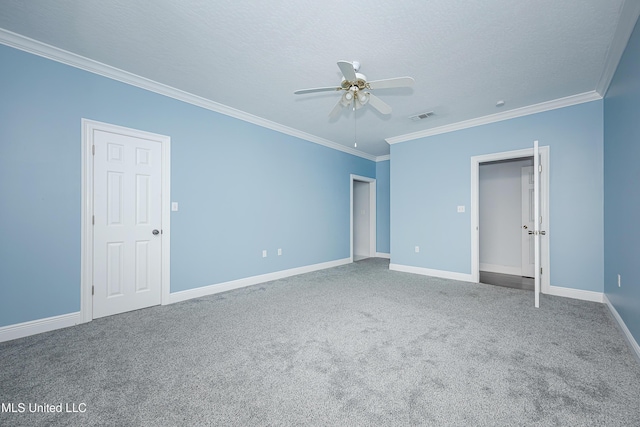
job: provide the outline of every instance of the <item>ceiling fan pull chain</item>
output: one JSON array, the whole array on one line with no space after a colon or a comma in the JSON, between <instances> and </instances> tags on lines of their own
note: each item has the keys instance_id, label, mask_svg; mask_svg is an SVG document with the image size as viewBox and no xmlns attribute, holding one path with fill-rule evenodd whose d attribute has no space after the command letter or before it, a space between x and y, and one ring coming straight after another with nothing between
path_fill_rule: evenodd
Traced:
<instances>
[{"instance_id":1,"label":"ceiling fan pull chain","mask_svg":"<svg viewBox=\"0 0 640 427\"><path fill-rule=\"evenodd\" d=\"M356 98L354 97L353 105L354 119L354 148L357 148L357 129L356 110Z\"/></svg>"}]
</instances>

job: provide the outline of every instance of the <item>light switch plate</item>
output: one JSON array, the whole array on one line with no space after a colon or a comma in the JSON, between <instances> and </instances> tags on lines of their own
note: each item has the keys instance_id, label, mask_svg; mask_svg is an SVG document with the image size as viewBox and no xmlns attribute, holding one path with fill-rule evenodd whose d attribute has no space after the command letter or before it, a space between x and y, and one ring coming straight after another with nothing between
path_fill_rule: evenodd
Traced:
<instances>
[{"instance_id":1,"label":"light switch plate","mask_svg":"<svg viewBox=\"0 0 640 427\"><path fill-rule=\"evenodd\" d=\"M174 211L178 211L178 202L172 202L171 205L171 210Z\"/></svg>"},{"instance_id":2,"label":"light switch plate","mask_svg":"<svg viewBox=\"0 0 640 427\"><path fill-rule=\"evenodd\" d=\"M457 206L457 212L460 213L464 213L465 211L465 207L464 205L462 206Z\"/></svg>"}]
</instances>

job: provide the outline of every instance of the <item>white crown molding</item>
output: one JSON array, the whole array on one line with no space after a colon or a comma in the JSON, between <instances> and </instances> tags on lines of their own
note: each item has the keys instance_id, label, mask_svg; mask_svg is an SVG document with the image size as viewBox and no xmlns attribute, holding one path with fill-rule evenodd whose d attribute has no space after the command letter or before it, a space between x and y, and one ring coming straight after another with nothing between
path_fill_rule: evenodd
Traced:
<instances>
[{"instance_id":1,"label":"white crown molding","mask_svg":"<svg viewBox=\"0 0 640 427\"><path fill-rule=\"evenodd\" d=\"M601 95L595 91L583 93L540 103L503 112L438 127L398 136L385 139L390 144L394 144L436 135L474 127L506 120L529 115L570 106L602 99Z\"/></svg>"},{"instance_id":2,"label":"white crown molding","mask_svg":"<svg viewBox=\"0 0 640 427\"><path fill-rule=\"evenodd\" d=\"M376 161L376 156L298 130L233 108L175 88L81 56L18 34L0 28L0 43L39 56L77 68L134 86L225 115L269 129L372 161Z\"/></svg>"},{"instance_id":3,"label":"white crown molding","mask_svg":"<svg viewBox=\"0 0 640 427\"><path fill-rule=\"evenodd\" d=\"M628 42L640 15L640 2L636 0L625 0L621 6L618 24L611 44L608 49L602 74L596 86L596 91L603 97L604 97L610 85Z\"/></svg>"},{"instance_id":4,"label":"white crown molding","mask_svg":"<svg viewBox=\"0 0 640 427\"><path fill-rule=\"evenodd\" d=\"M385 155L381 156L377 156L375 159L376 163L377 162L387 161L390 160L390 155Z\"/></svg>"}]
</instances>

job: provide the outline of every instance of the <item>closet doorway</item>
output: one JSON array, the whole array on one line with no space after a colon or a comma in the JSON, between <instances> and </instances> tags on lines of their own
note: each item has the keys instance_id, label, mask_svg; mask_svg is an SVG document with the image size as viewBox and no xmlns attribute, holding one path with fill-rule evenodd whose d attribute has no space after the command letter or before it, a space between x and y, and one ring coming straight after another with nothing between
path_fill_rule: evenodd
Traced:
<instances>
[{"instance_id":1,"label":"closet doorway","mask_svg":"<svg viewBox=\"0 0 640 427\"><path fill-rule=\"evenodd\" d=\"M375 257L376 253L376 179L365 177L355 175L351 175L350 180L350 207L350 254L352 261L356 261L371 257Z\"/></svg>"},{"instance_id":2,"label":"closet doorway","mask_svg":"<svg viewBox=\"0 0 640 427\"><path fill-rule=\"evenodd\" d=\"M479 218L480 224L479 235L480 249L479 254L480 282L483 283L534 291L534 253L533 236L528 234L528 230L533 230L533 157L516 159L508 159L481 163L479 169Z\"/></svg>"},{"instance_id":3,"label":"closet doorway","mask_svg":"<svg viewBox=\"0 0 640 427\"><path fill-rule=\"evenodd\" d=\"M480 271L496 274L506 274L522 278L529 273L523 273L523 255L523 248L531 242L521 237L534 236L534 247L534 261L539 263L538 269L533 269L538 289L534 291L535 306L539 307L539 293L550 293L550 265L549 250L550 242L549 213L549 175L550 155L548 146L540 146L535 140L533 149L524 149L480 155L471 157L471 282L480 283ZM480 218L480 167L492 164L496 166L502 163L513 166L512 162L524 161L533 158L534 169L538 166L538 173L533 173L535 189L528 196L538 201L538 211L537 221L530 222L524 221L522 217L516 222L517 215L513 215L509 226L511 233L511 248L517 254L507 259L494 256L505 252L504 247L492 248L494 252L486 252L487 244L484 240L488 235L490 240L495 232L485 224L481 227ZM520 200L530 192L527 186L523 192L523 167L528 168L527 164L518 165L520 172L514 166L512 191L517 194L517 176L520 175ZM502 191L491 191L490 195L497 197ZM483 258L481 263L480 256L481 239L483 250ZM514 238L516 230L520 235L520 239ZM490 220L497 220L495 216L489 216ZM489 281L484 276L482 283ZM538 152L538 160L533 156ZM540 253L536 261L536 252ZM504 203L500 198L497 203ZM520 247L515 246L520 240ZM518 201L518 196L512 198ZM523 210L520 204L521 215Z\"/></svg>"}]
</instances>

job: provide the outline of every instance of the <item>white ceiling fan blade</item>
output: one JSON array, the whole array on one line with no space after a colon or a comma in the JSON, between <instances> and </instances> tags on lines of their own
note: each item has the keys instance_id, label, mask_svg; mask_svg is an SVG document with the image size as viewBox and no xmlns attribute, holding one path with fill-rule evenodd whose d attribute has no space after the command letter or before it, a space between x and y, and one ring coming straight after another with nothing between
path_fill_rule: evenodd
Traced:
<instances>
[{"instance_id":1,"label":"white ceiling fan blade","mask_svg":"<svg viewBox=\"0 0 640 427\"><path fill-rule=\"evenodd\" d=\"M338 66L340 69L345 79L349 82L354 82L357 80L356 73L355 71L352 63L347 61L338 61Z\"/></svg>"},{"instance_id":2,"label":"white ceiling fan blade","mask_svg":"<svg viewBox=\"0 0 640 427\"><path fill-rule=\"evenodd\" d=\"M340 98L337 103L334 107L329 114L330 119L334 119L335 118L339 115L341 111L344 106L344 103L342 98Z\"/></svg>"},{"instance_id":3,"label":"white ceiling fan blade","mask_svg":"<svg viewBox=\"0 0 640 427\"><path fill-rule=\"evenodd\" d=\"M370 93L368 93L368 103L373 107L383 114L389 114L392 112L392 108L387 104L379 98L374 95Z\"/></svg>"},{"instance_id":4,"label":"white ceiling fan blade","mask_svg":"<svg viewBox=\"0 0 640 427\"><path fill-rule=\"evenodd\" d=\"M322 87L320 88L313 88L298 90L295 91L294 94L303 94L320 92L333 91L338 91L342 89L341 87Z\"/></svg>"},{"instance_id":5,"label":"white ceiling fan blade","mask_svg":"<svg viewBox=\"0 0 640 427\"><path fill-rule=\"evenodd\" d=\"M398 87L409 87L413 85L415 81L412 77L399 77L397 78L393 78L381 80L377 80L368 82L368 86L372 89L397 88Z\"/></svg>"}]
</instances>

